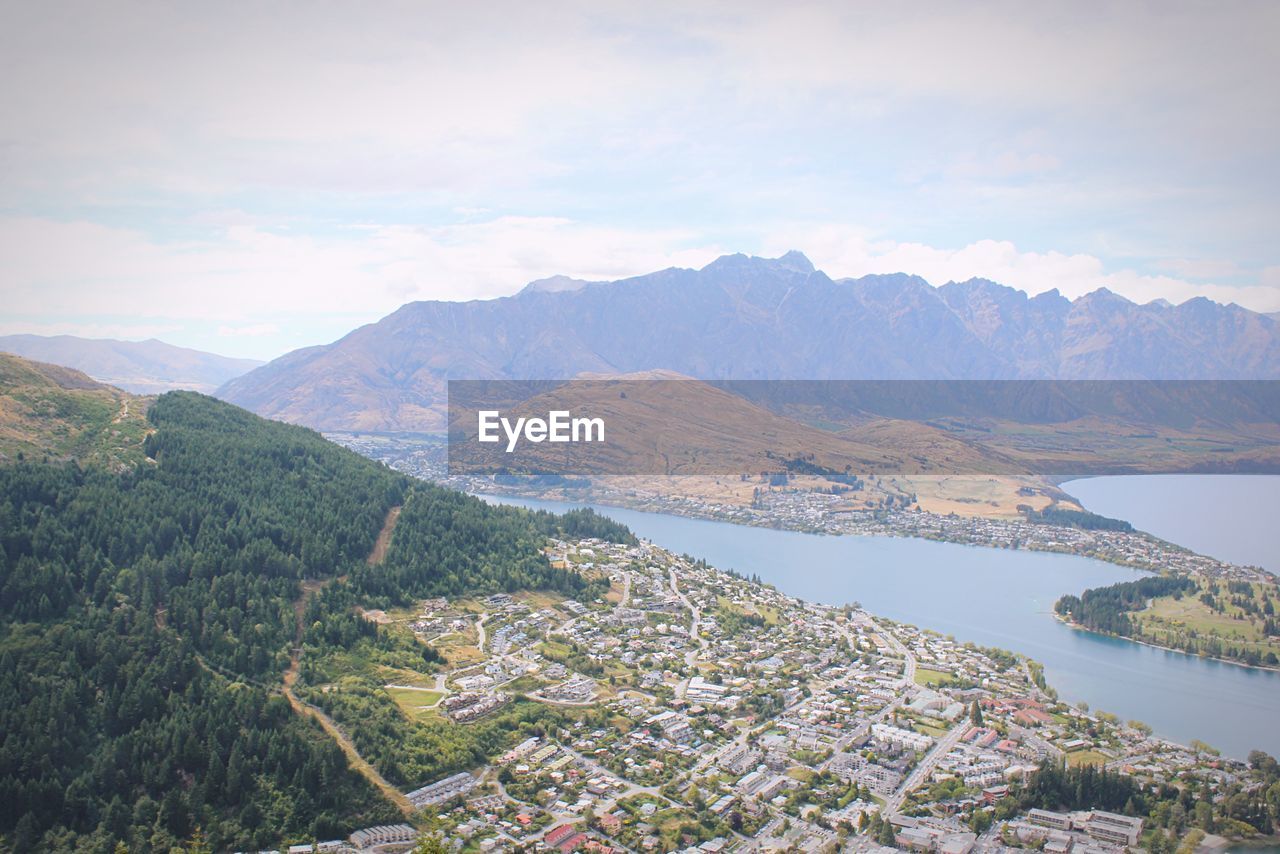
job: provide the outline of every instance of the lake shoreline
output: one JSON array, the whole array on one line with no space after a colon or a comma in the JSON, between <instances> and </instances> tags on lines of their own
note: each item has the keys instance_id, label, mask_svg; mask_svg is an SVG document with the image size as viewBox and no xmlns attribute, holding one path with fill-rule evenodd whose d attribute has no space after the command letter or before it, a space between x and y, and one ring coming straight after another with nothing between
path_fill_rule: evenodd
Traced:
<instances>
[{"instance_id":1,"label":"lake shoreline","mask_svg":"<svg viewBox=\"0 0 1280 854\"><path fill-rule=\"evenodd\" d=\"M1122 640L1162 651L1176 653L1189 658L1208 661L1212 661L1235 666L1250 670L1280 673L1280 667L1261 665L1254 665L1243 661L1215 656L1205 655L1171 647L1132 637L1089 628L1053 612L1054 619L1071 629L1093 635Z\"/></svg>"},{"instance_id":2,"label":"lake shoreline","mask_svg":"<svg viewBox=\"0 0 1280 854\"><path fill-rule=\"evenodd\" d=\"M1197 737L1242 760L1255 747L1280 756L1280 735L1272 726L1280 685L1278 673L1180 652L1175 656L1148 644L1070 628L1046 617L1063 593L1150 577L1140 570L1069 553L991 547L957 549L955 543L920 537L860 536L805 536L803 532L608 505L602 502L548 500L483 492L485 500L559 512L587 505L631 528L638 535L673 551L702 557L716 567L759 579L788 595L833 607L854 601L873 614L981 646L999 648L1043 663L1046 679L1067 703L1087 702L1091 707L1122 711L1126 717L1148 721L1163 740L1185 744Z\"/></svg>"},{"instance_id":3,"label":"lake shoreline","mask_svg":"<svg viewBox=\"0 0 1280 854\"><path fill-rule=\"evenodd\" d=\"M1095 560L1125 569L1157 575L1166 575L1160 570L1132 562L1109 559L1105 556L1066 549L1037 548L1034 543L1027 545L1007 545L999 543L985 543L899 532L876 533L802 528L764 520L742 521L717 517L711 514L683 513L646 509L613 502L592 500L580 502L585 505L591 505L653 515L661 515L785 532L836 538L846 537L871 538L883 537L939 543L983 549L998 549L1003 551L1066 555ZM1161 651L1178 653L1190 658L1232 665L1251 670L1280 673L1280 667L1249 663L1236 659L1202 654L1172 647L1133 637L1098 631L1061 617L1051 607L1050 612L1056 620L1075 630L1130 642ZM471 493L482 498L507 498L520 500L553 501L569 504L580 503L564 499L550 499L516 493ZM1186 549L1178 544L1157 538L1178 549ZM1147 532L1137 531L1137 535L1155 537Z\"/></svg>"},{"instance_id":4,"label":"lake shoreline","mask_svg":"<svg viewBox=\"0 0 1280 854\"><path fill-rule=\"evenodd\" d=\"M1035 541L1010 544L997 540L976 541L957 536L935 535L925 532L889 528L871 531L833 529L819 525L794 525L785 521L760 517L741 518L709 512L697 512L683 506L653 507L643 502L624 502L613 496L549 496L537 491L467 491L473 495L516 500L541 501L581 506L609 507L627 511L743 526L747 527L826 537L893 538L1020 552L1067 555L1100 561L1120 568L1159 575L1165 573L1157 566L1136 561L1126 561L1104 551L1085 551L1068 548L1044 547ZM1136 529L1127 534L1144 541L1152 541L1175 552L1209 560L1217 560L1145 531ZM1028 523L1043 531L1079 532L1086 529L1040 523ZM977 516L966 520L999 524L1026 523L1022 520Z\"/></svg>"},{"instance_id":5,"label":"lake shoreline","mask_svg":"<svg viewBox=\"0 0 1280 854\"><path fill-rule=\"evenodd\" d=\"M1280 476L1245 474L1197 475L1181 474L1138 474L1130 475L1081 477L1059 483L1058 487L1093 512L1121 518L1157 537L1169 539L1194 551L1225 562L1259 567L1273 584L1280 571L1280 532L1255 510L1280 505Z\"/></svg>"}]
</instances>

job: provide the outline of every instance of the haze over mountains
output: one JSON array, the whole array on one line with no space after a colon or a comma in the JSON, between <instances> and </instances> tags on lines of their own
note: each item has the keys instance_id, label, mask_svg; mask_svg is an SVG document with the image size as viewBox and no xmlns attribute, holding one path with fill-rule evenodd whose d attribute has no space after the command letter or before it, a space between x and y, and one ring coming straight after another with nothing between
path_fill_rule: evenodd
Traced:
<instances>
[{"instance_id":1,"label":"haze over mountains","mask_svg":"<svg viewBox=\"0 0 1280 854\"><path fill-rule=\"evenodd\" d=\"M1018 290L980 279L934 287L919 277L899 273L833 281L796 251L772 260L730 254L699 270L673 268L617 282L587 282L560 277L535 282L513 297L473 302L415 302L328 345L294 351L225 384L218 396L267 416L322 429L417 432L442 430L447 379L565 378L588 372L613 374L661 369L703 379L1244 379L1280 379L1280 323L1271 317L1198 297L1177 307L1159 301L1140 306L1104 289L1071 301L1052 290L1032 298Z\"/></svg>"},{"instance_id":2,"label":"haze over mountains","mask_svg":"<svg viewBox=\"0 0 1280 854\"><path fill-rule=\"evenodd\" d=\"M30 359L80 370L97 380L136 394L154 394L177 389L185 389L211 393L227 381L263 364L256 360L229 357L172 345L153 339L137 342L108 339L90 339L72 336L0 335L0 350Z\"/></svg>"}]
</instances>

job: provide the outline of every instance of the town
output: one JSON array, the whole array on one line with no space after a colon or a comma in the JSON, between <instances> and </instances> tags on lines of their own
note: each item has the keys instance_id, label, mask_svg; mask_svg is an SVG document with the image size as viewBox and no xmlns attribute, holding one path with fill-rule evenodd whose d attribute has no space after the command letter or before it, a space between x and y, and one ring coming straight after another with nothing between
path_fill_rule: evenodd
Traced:
<instances>
[{"instance_id":1,"label":"town","mask_svg":"<svg viewBox=\"0 0 1280 854\"><path fill-rule=\"evenodd\" d=\"M545 548L552 564L608 583L608 593L586 602L533 591L467 599L430 599L402 611L365 611L364 618L442 650L449 662L443 671L424 667L414 685L404 677L384 686L408 716L442 716L467 727L516 701L542 704L561 713L548 732L518 738L485 763L431 780L404 794L418 812L415 823L368 828L341 840L296 845L288 851L404 851L425 833L456 851L730 852L907 850L964 854L1022 848L1089 854L1168 844L1168 831L1124 810L1022 808L1015 793L1044 765L1122 774L1138 786L1193 785L1210 806L1256 785L1249 765L1220 756L1208 745L1181 746L1153 736L1144 724L1060 703L1034 661L877 618L855 606L820 607L653 545L551 540Z\"/></svg>"}]
</instances>

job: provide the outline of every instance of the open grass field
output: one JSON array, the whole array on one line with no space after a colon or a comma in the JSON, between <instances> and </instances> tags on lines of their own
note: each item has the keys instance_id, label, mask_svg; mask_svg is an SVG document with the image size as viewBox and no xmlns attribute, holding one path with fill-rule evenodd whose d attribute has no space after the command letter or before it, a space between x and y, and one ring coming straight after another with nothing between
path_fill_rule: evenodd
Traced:
<instances>
[{"instance_id":1,"label":"open grass field","mask_svg":"<svg viewBox=\"0 0 1280 854\"><path fill-rule=\"evenodd\" d=\"M1150 607L1138 615L1153 630L1161 623L1169 623L1195 630L1243 640L1256 641L1265 640L1261 628L1245 619L1237 618L1245 616L1238 608L1228 605L1225 613L1218 613L1198 599L1189 597L1176 600L1172 597L1163 597L1154 601Z\"/></svg>"},{"instance_id":2,"label":"open grass field","mask_svg":"<svg viewBox=\"0 0 1280 854\"><path fill-rule=\"evenodd\" d=\"M922 686L933 686L951 678L952 674L949 672L920 667L915 670L915 683Z\"/></svg>"},{"instance_id":3,"label":"open grass field","mask_svg":"<svg viewBox=\"0 0 1280 854\"><path fill-rule=\"evenodd\" d=\"M517 678L503 686L502 690L510 694L526 694L537 690L542 687L545 683L534 676L530 675L526 675Z\"/></svg>"},{"instance_id":4,"label":"open grass field","mask_svg":"<svg viewBox=\"0 0 1280 854\"><path fill-rule=\"evenodd\" d=\"M344 650L327 654L319 664L319 671L322 676L321 681L336 682L346 676L357 676L369 678L377 678L377 667L366 656L350 651ZM313 666L318 663L312 660Z\"/></svg>"},{"instance_id":5,"label":"open grass field","mask_svg":"<svg viewBox=\"0 0 1280 854\"><path fill-rule=\"evenodd\" d=\"M411 622L419 617L421 613L421 609L415 605L415 606L397 608L390 608L384 611L387 620L391 622Z\"/></svg>"},{"instance_id":6,"label":"open grass field","mask_svg":"<svg viewBox=\"0 0 1280 854\"><path fill-rule=\"evenodd\" d=\"M918 731L936 738L940 738L948 733L948 729L945 727L933 722L929 722L919 719L913 719L914 723L914 728Z\"/></svg>"},{"instance_id":7,"label":"open grass field","mask_svg":"<svg viewBox=\"0 0 1280 854\"><path fill-rule=\"evenodd\" d=\"M549 659L556 660L569 656L572 652L571 648L566 644L557 640L548 639L541 644L539 648L540 652Z\"/></svg>"},{"instance_id":8,"label":"open grass field","mask_svg":"<svg viewBox=\"0 0 1280 854\"><path fill-rule=\"evenodd\" d=\"M428 690L420 690L404 688L383 688L409 718L416 720L426 716L439 714L434 708L427 708L435 705L444 696L439 692Z\"/></svg>"},{"instance_id":9,"label":"open grass field","mask_svg":"<svg viewBox=\"0 0 1280 854\"><path fill-rule=\"evenodd\" d=\"M869 502L876 503L887 496L916 495L922 510L942 514L953 513L968 517L1019 518L1018 505L1025 504L1039 510L1049 505L1055 497L1062 501L1062 493L1050 484L1034 476L957 476L907 475L883 478L880 484L869 478L862 490L844 495L850 506L863 507ZM758 480L708 476L608 478L609 484L617 489L625 479L637 492L689 498L733 506L750 507L756 489L762 485ZM794 475L786 488L804 491L828 491L832 484L826 478L808 475ZM1024 487L1035 490L1035 494L1029 495L1019 491Z\"/></svg>"},{"instance_id":10,"label":"open grass field","mask_svg":"<svg viewBox=\"0 0 1280 854\"><path fill-rule=\"evenodd\" d=\"M407 686L429 690L433 689L436 679L435 674L425 674L415 669L398 668L389 666L378 666L376 670L376 677L388 684Z\"/></svg>"},{"instance_id":11,"label":"open grass field","mask_svg":"<svg viewBox=\"0 0 1280 854\"><path fill-rule=\"evenodd\" d=\"M1096 751L1088 750L1080 750L1066 754L1067 762L1070 767L1075 767L1083 765L1105 765L1106 762L1110 761L1108 757Z\"/></svg>"},{"instance_id":12,"label":"open grass field","mask_svg":"<svg viewBox=\"0 0 1280 854\"><path fill-rule=\"evenodd\" d=\"M722 612L721 618L728 616L757 616L764 620L766 625L777 625L779 621L779 615L777 610L761 603L753 603L745 607L737 603L725 599L720 601L717 606L717 611Z\"/></svg>"},{"instance_id":13,"label":"open grass field","mask_svg":"<svg viewBox=\"0 0 1280 854\"><path fill-rule=\"evenodd\" d=\"M1254 615L1253 620L1244 610L1230 602L1231 596L1220 592L1217 598L1223 603L1223 610L1219 612L1201 600L1199 596L1163 597L1154 600L1147 609L1133 615L1147 639L1172 646L1180 646L1178 640L1193 632L1201 638L1212 636L1235 646L1244 646L1256 650L1261 654L1273 653L1280 657L1280 639L1264 634L1264 620ZM1253 601L1261 603L1269 598L1280 602L1280 597L1274 587L1254 584ZM1206 589L1202 582L1201 593Z\"/></svg>"},{"instance_id":14,"label":"open grass field","mask_svg":"<svg viewBox=\"0 0 1280 854\"><path fill-rule=\"evenodd\" d=\"M431 643L445 658L451 669L461 668L486 661L488 657L478 647L478 634L473 624L462 632L456 632L443 635Z\"/></svg>"},{"instance_id":15,"label":"open grass field","mask_svg":"<svg viewBox=\"0 0 1280 854\"><path fill-rule=\"evenodd\" d=\"M534 610L539 610L545 608L556 608L564 602L565 597L555 593L540 591L522 591L512 595L514 599L527 605ZM619 585L619 596L621 589Z\"/></svg>"},{"instance_id":16,"label":"open grass field","mask_svg":"<svg viewBox=\"0 0 1280 854\"><path fill-rule=\"evenodd\" d=\"M915 475L886 478L885 482L896 492L916 495L921 509L932 513L995 518L1017 518L1021 516L1017 508L1022 504L1041 511L1053 501L1050 495L1059 492L1033 477L987 476L968 475L940 476ZM1037 491L1030 495L1020 492L1023 487Z\"/></svg>"}]
</instances>

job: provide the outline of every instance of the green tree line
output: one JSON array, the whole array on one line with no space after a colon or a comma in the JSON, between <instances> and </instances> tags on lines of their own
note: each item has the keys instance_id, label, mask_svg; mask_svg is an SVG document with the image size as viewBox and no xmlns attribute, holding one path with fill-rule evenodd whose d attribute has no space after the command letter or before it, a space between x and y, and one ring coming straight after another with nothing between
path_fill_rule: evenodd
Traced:
<instances>
[{"instance_id":1,"label":"green tree line","mask_svg":"<svg viewBox=\"0 0 1280 854\"><path fill-rule=\"evenodd\" d=\"M1191 578L1170 576L1152 576L1135 581L1123 582L1105 587L1087 589L1081 596L1069 595L1061 597L1055 604L1056 613L1092 630L1127 637L1133 634L1134 626L1127 614L1146 607L1148 600L1162 596L1189 594L1196 589L1196 583Z\"/></svg>"}]
</instances>

